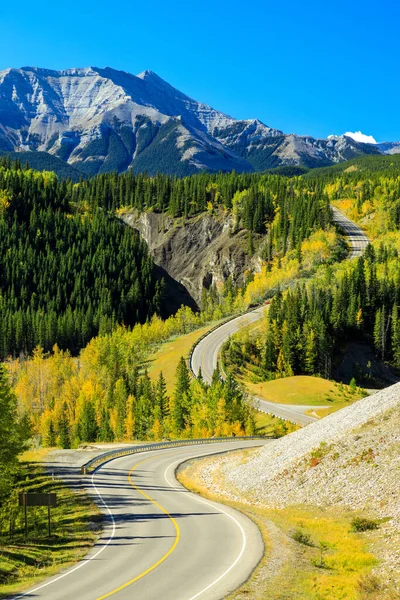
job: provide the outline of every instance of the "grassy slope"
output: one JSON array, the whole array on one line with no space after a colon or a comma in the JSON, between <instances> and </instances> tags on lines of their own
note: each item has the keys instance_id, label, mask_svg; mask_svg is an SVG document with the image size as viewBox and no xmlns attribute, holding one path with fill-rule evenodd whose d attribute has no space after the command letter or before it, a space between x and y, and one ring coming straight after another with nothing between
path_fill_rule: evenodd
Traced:
<instances>
[{"instance_id":1,"label":"grassy slope","mask_svg":"<svg viewBox=\"0 0 400 600\"><path fill-rule=\"evenodd\" d=\"M188 357L189 352L194 343L204 334L214 326L211 324L188 334L176 338L161 345L159 349L154 354L150 356L146 364L150 378L155 383L161 371L166 381L168 395L172 395L174 391L176 368L181 357Z\"/></svg>"},{"instance_id":2,"label":"grassy slope","mask_svg":"<svg viewBox=\"0 0 400 600\"><path fill-rule=\"evenodd\" d=\"M178 337L161 345L159 349L154 354L150 356L146 365L151 380L155 382L162 371L166 381L167 388L167 392L170 396L174 393L176 369L181 356L187 357L192 346L201 336L211 329L214 325L211 324L186 335ZM257 412L256 417L256 426L259 433L263 435L268 435L272 434L277 423L277 419L272 416Z\"/></svg>"},{"instance_id":3,"label":"grassy slope","mask_svg":"<svg viewBox=\"0 0 400 600\"><path fill-rule=\"evenodd\" d=\"M361 597L358 593L358 583L361 576L365 576L377 562L367 545L367 535L350 533L350 524L353 514L347 511L335 509L328 510L310 506L299 506L282 509L271 509L252 506L246 503L226 502L223 496L212 494L197 483L199 466L214 459L204 459L204 461L192 461L178 477L186 487L204 496L233 506L255 521L261 530L266 548L264 557L248 581L238 590L229 596L229 600L243 600L248 597L257 600L281 600L285 599L302 600L355 600ZM293 540L291 534L298 528L310 536L313 546L306 546ZM319 567L320 553L318 546L321 541L326 543L331 547L323 554L324 568Z\"/></svg>"},{"instance_id":4,"label":"grassy slope","mask_svg":"<svg viewBox=\"0 0 400 600\"><path fill-rule=\"evenodd\" d=\"M250 368L244 374L240 381L252 395L260 397L268 401L284 404L288 404L308 406L326 406L326 408L308 412L320 417L325 416L361 398L365 395L358 390L355 394L348 385L342 384L319 377L302 375L268 381L254 383ZM262 321L258 321L246 327L246 331L250 336L262 334L264 325Z\"/></svg>"},{"instance_id":5,"label":"grassy slope","mask_svg":"<svg viewBox=\"0 0 400 600\"><path fill-rule=\"evenodd\" d=\"M46 475L41 467L32 463L24 463L22 469L21 484L16 493L23 490L31 492L56 492L58 505L52 512L53 529L51 538L47 538L47 508L28 508L28 541L24 539L22 509L15 508L16 513L14 534L10 539L8 514L0 524L0 599L6 598L27 588L71 565L84 556L97 539L97 533L100 529L100 517L98 509L83 492L77 492L67 488L58 478L54 481ZM12 503L13 510L17 505L18 498L16 495Z\"/></svg>"},{"instance_id":6,"label":"grassy slope","mask_svg":"<svg viewBox=\"0 0 400 600\"><path fill-rule=\"evenodd\" d=\"M312 415L321 417L331 413L362 397L361 393L353 393L347 385L334 382L319 377L309 376L296 376L274 380L254 383L251 370L249 368L240 379L242 384L251 394L272 402L287 404L310 406L324 406L328 408L315 411ZM242 329L242 335L245 331L248 336L263 335L264 324L261 319Z\"/></svg>"},{"instance_id":7,"label":"grassy slope","mask_svg":"<svg viewBox=\"0 0 400 600\"><path fill-rule=\"evenodd\" d=\"M19 456L19 460L23 463L39 463L45 461L46 457L51 451L57 448L44 447L46 448L39 447L35 449L30 449L25 451Z\"/></svg>"},{"instance_id":8,"label":"grassy slope","mask_svg":"<svg viewBox=\"0 0 400 600\"><path fill-rule=\"evenodd\" d=\"M262 397L269 401L284 404L304 405L315 406L327 406L331 408L339 408L362 397L361 393L353 393L349 386L330 381L319 377L301 375L269 381L257 383L246 382L246 386L252 394Z\"/></svg>"}]
</instances>

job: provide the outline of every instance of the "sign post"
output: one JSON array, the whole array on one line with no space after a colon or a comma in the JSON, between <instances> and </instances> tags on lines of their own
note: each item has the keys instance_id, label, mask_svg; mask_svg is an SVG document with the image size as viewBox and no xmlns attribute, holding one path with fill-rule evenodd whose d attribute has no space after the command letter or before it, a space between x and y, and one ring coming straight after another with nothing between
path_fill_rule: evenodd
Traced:
<instances>
[{"instance_id":1,"label":"sign post","mask_svg":"<svg viewBox=\"0 0 400 600\"><path fill-rule=\"evenodd\" d=\"M50 499L50 495L48 495L48 508L47 506L48 512L48 537L51 537L51 518Z\"/></svg>"},{"instance_id":2,"label":"sign post","mask_svg":"<svg viewBox=\"0 0 400 600\"><path fill-rule=\"evenodd\" d=\"M27 507L27 496L25 493L23 496L24 514L25 532L25 540L27 539L28 531L28 526Z\"/></svg>"},{"instance_id":3,"label":"sign post","mask_svg":"<svg viewBox=\"0 0 400 600\"><path fill-rule=\"evenodd\" d=\"M47 506L48 512L48 536L51 537L51 507L57 507L57 497L56 493L30 493L20 492L19 495L19 506L24 507L25 531L25 538L27 538L28 530L28 525L27 506Z\"/></svg>"}]
</instances>

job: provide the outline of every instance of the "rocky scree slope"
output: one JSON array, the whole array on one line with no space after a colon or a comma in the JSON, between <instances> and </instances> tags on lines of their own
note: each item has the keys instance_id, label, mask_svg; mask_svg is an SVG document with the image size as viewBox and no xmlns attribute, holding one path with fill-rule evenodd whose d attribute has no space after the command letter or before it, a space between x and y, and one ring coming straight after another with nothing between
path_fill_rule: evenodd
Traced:
<instances>
[{"instance_id":1,"label":"rocky scree slope","mask_svg":"<svg viewBox=\"0 0 400 600\"><path fill-rule=\"evenodd\" d=\"M88 175L115 170L121 172L129 168L137 172L146 170L150 174L158 172L186 175L200 170L217 171L259 171L280 165L325 166L365 154L376 154L399 151L396 144L377 145L363 144L345 136L326 139L289 135L267 126L257 119L237 120L187 96L149 70L136 76L109 68L94 67L56 71L32 67L0 71L0 151L43 151L55 156Z\"/></svg>"},{"instance_id":2,"label":"rocky scree slope","mask_svg":"<svg viewBox=\"0 0 400 600\"><path fill-rule=\"evenodd\" d=\"M245 463L240 453L235 456L227 455L205 463L198 471L202 485L232 500L275 508L302 504L326 507L343 507L382 521L377 532L371 532L370 541L374 550L383 562L376 568L388 581L400 584L400 384L396 384L289 435L273 442L258 450Z\"/></svg>"},{"instance_id":3,"label":"rocky scree slope","mask_svg":"<svg viewBox=\"0 0 400 600\"><path fill-rule=\"evenodd\" d=\"M220 289L228 278L232 278L233 283L242 285L246 270L257 271L261 268L260 254L266 239L254 233L255 253L250 258L249 251L248 232L244 230L233 233L233 217L206 213L193 217L175 219L162 213L146 212L139 214L135 210L122 216L123 221L138 231L146 242L156 264L172 278L183 286L200 308L201 302L202 290L215 286Z\"/></svg>"}]
</instances>

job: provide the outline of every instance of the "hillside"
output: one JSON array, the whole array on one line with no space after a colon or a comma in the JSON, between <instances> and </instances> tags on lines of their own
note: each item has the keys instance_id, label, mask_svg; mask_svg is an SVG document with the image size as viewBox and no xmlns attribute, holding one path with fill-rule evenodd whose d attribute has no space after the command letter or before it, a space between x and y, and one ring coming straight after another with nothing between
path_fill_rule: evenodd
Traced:
<instances>
[{"instance_id":1,"label":"hillside","mask_svg":"<svg viewBox=\"0 0 400 600\"><path fill-rule=\"evenodd\" d=\"M30 353L38 344L47 351L56 344L75 353L95 335L110 331L119 323L132 325L164 311L165 285L149 254L146 246L137 233L125 227L113 215L108 215L98 207L74 202L65 182L61 183L53 173L19 169L18 163L9 168L0 165L0 270L2 274L0 284L0 359L20 353ZM70 191L77 188L69 181Z\"/></svg>"},{"instance_id":2,"label":"hillside","mask_svg":"<svg viewBox=\"0 0 400 600\"><path fill-rule=\"evenodd\" d=\"M276 296L273 300L262 331L246 337L233 336L225 350L226 366L230 364L235 374L251 373L253 383L257 384L279 377L289 377L293 375L317 375L349 384L354 377L357 384L367 388L381 388L399 381L400 355L400 334L398 312L399 257L400 245L399 231L400 219L400 155L381 157L364 157L325 169L317 169L289 180L315 190L317 196L327 200L363 228L371 241L363 256L355 260L343 261L318 270L318 274L307 281L299 281L285 294ZM301 246L302 266L306 266L312 256L316 260L323 255L324 234L320 238L315 234Z\"/></svg>"},{"instance_id":3,"label":"hillside","mask_svg":"<svg viewBox=\"0 0 400 600\"><path fill-rule=\"evenodd\" d=\"M236 287L244 287L247 272L259 270L262 261L260 256L265 249L265 240L261 234L254 234L254 250L252 254L249 250L248 232L242 227L236 231L233 215L205 213L182 220L160 213L147 211L140 214L136 211L129 211L122 215L123 221L139 232L147 244L149 251L157 265L171 277L182 284L199 308L202 304L202 296L211 289L222 290L228 279Z\"/></svg>"},{"instance_id":4,"label":"hillside","mask_svg":"<svg viewBox=\"0 0 400 600\"><path fill-rule=\"evenodd\" d=\"M362 176L368 173L381 173L388 176L395 175L400 173L400 154L393 154L389 156L364 156L355 158L339 164L328 167L315 168L303 174L298 173L308 179L320 178L334 178L344 174L355 175L359 174Z\"/></svg>"},{"instance_id":5,"label":"hillside","mask_svg":"<svg viewBox=\"0 0 400 600\"><path fill-rule=\"evenodd\" d=\"M0 152L0 158L4 157L13 162L15 161L19 161L22 168L28 167L37 171L47 171L54 172L59 178L70 179L77 183L80 179L85 177L85 174L59 158L48 153L49 152L27 151L24 152Z\"/></svg>"},{"instance_id":6,"label":"hillside","mask_svg":"<svg viewBox=\"0 0 400 600\"><path fill-rule=\"evenodd\" d=\"M110 68L93 67L58 71L34 67L25 67L20 69L12 68L0 72L0 150L6 152L41 151L56 157L88 175L113 171L121 172L131 168L134 172L167 173L182 176L205 170L213 172L235 170L239 172L263 171L282 165L300 165L311 168L331 165L362 155L392 153L398 151L398 144L389 142L381 145L361 143L348 136L331 137L322 139L285 133L266 125L257 119L237 120L185 95L151 71L145 71L137 76Z\"/></svg>"},{"instance_id":7,"label":"hillside","mask_svg":"<svg viewBox=\"0 0 400 600\"><path fill-rule=\"evenodd\" d=\"M337 518L338 511L349 518L366 517L376 524L376 530L362 534L364 541L380 561L375 563L374 571L380 580L376 585L376 595L343 595L334 576L340 572L341 550L338 545L326 559L332 570L330 589L338 595L331 596L326 592L323 598L398 598L385 594L385 589L400 587L398 566L400 559L400 508L399 449L400 385L397 384L272 443L261 449L247 453L245 459L242 453L212 459L198 463L195 468L196 484L200 488L222 496L226 501L236 501L270 510L271 515L296 514L304 535L314 530L308 519L312 511L317 511L315 518L321 521ZM348 577L352 576L350 565L355 558L351 553L349 540ZM303 519L299 507L303 507Z\"/></svg>"},{"instance_id":8,"label":"hillside","mask_svg":"<svg viewBox=\"0 0 400 600\"><path fill-rule=\"evenodd\" d=\"M297 249L312 232L331 228L331 214L326 202L300 181L295 183L296 195L292 194L293 184L286 179L262 174L198 174L182 179L161 175L155 176L112 173L82 180L78 183L59 179L52 173L20 168L20 163L0 159L0 264L3 274L0 284L0 356L30 351L38 344L49 351L55 343L75 353L95 335L110 332L118 323L129 327L156 314L167 317L184 304L196 309L200 303L211 313L227 299L230 307L247 282L246 270L259 269L260 255L270 262ZM127 228L118 216L123 217L138 231ZM155 266L149 250L157 261Z\"/></svg>"}]
</instances>

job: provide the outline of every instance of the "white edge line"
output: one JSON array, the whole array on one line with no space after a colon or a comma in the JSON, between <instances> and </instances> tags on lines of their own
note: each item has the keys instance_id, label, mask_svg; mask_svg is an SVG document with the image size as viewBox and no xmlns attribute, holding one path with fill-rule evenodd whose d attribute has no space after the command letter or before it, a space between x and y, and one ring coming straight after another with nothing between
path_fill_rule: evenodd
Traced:
<instances>
[{"instance_id":1,"label":"white edge line","mask_svg":"<svg viewBox=\"0 0 400 600\"><path fill-rule=\"evenodd\" d=\"M91 481L92 486L104 507L105 507L112 521L112 529L111 534L108 538L107 542L93 555L88 558L83 559L74 567L63 574L27 592L17 596L12 596L9 600L17 600L24 597L29 596L46 587L70 575L88 564L102 553L111 542L116 532L116 526L114 516L98 490L94 482L96 471L92 474Z\"/></svg>"},{"instance_id":2,"label":"white edge line","mask_svg":"<svg viewBox=\"0 0 400 600\"><path fill-rule=\"evenodd\" d=\"M236 565L241 559L245 551L247 542L246 534L242 526L237 519L222 508L217 503L213 503L207 500L202 499L183 488L182 491L193 499L210 506L219 510L236 524L240 530L242 535L242 547L235 561L215 580L196 594L187 600L194 600L210 589L226 576ZM187 459L182 460L182 458L167 466L164 472L164 476L165 480L170 487L176 487L176 485L171 483L167 476L167 471L173 466L186 461ZM191 457L192 459L197 457Z\"/></svg>"},{"instance_id":3,"label":"white edge line","mask_svg":"<svg viewBox=\"0 0 400 600\"><path fill-rule=\"evenodd\" d=\"M100 555L108 546L115 535L116 529L116 525L114 517L111 511L98 490L93 480L98 469L92 473L91 482L92 486L101 502L106 509L112 521L112 529L111 534L108 538L106 543L93 555L88 558L84 558L76 566L64 573L37 587L17 596L12 596L6 600L17 600L24 597L28 597L40 590L47 587L68 576L85 566ZM241 551L234 562L220 577L188 600L193 600L213 586L232 570L237 563L241 558L244 552L246 545L246 535L241 525L234 517L218 506L217 508L223 513L237 524L242 533L243 543ZM183 493L187 493L192 498L202 503L215 507L211 502L199 498L183 488ZM187 460L181 458L168 466L164 473L165 479L170 487L174 487L166 477L167 470L173 465Z\"/></svg>"}]
</instances>

